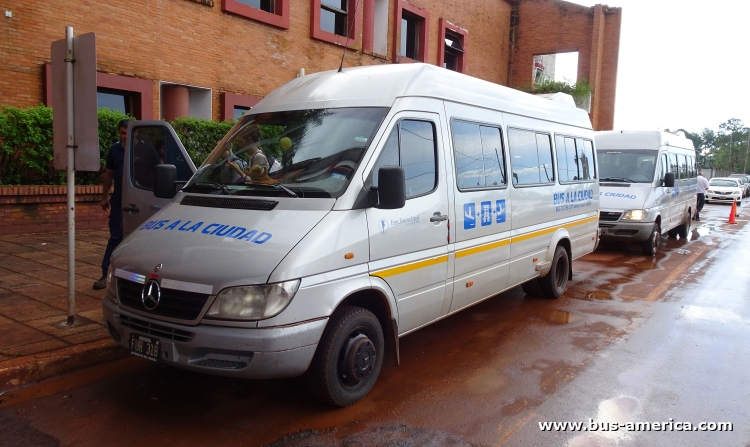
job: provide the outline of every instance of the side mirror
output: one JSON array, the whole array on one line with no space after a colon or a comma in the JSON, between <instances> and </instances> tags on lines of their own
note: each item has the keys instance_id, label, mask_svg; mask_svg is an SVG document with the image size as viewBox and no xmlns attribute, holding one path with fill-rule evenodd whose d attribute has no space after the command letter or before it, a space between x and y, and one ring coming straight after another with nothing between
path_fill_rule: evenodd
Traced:
<instances>
[{"instance_id":1,"label":"side mirror","mask_svg":"<svg viewBox=\"0 0 750 447\"><path fill-rule=\"evenodd\" d=\"M399 209L405 207L405 176L403 168L396 166L382 166L378 172L378 185L377 189L378 193L379 201L377 208L384 209Z\"/></svg>"},{"instance_id":2,"label":"side mirror","mask_svg":"<svg viewBox=\"0 0 750 447\"><path fill-rule=\"evenodd\" d=\"M669 187L673 187L675 183L675 176L674 172L666 172L664 178L664 185L662 186Z\"/></svg>"},{"instance_id":3,"label":"side mirror","mask_svg":"<svg viewBox=\"0 0 750 447\"><path fill-rule=\"evenodd\" d=\"M154 171L154 188L153 193L155 197L171 199L176 195L175 180L176 182L176 166L169 164L160 164L155 166Z\"/></svg>"}]
</instances>

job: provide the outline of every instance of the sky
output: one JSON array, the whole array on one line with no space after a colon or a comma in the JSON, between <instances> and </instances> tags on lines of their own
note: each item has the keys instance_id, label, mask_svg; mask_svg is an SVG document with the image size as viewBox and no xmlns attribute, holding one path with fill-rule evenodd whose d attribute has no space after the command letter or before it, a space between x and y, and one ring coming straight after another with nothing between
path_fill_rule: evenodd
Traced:
<instances>
[{"instance_id":1,"label":"sky","mask_svg":"<svg viewBox=\"0 0 750 447\"><path fill-rule=\"evenodd\" d=\"M692 132L700 132L705 127L718 132L720 124L732 118L739 118L750 128L750 29L750 0L679 1L675 0L566 0L573 3L589 6L599 3L612 7L622 7L622 20L615 109L615 129L632 130L674 130L682 128ZM565 61L557 59L555 71L564 70Z\"/></svg>"}]
</instances>

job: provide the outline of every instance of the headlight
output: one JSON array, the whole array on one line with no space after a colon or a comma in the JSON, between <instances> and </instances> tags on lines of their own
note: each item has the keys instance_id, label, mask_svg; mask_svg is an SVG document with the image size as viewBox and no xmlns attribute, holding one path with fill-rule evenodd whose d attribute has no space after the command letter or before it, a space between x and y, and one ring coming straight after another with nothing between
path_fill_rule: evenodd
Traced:
<instances>
[{"instance_id":1,"label":"headlight","mask_svg":"<svg viewBox=\"0 0 750 447\"><path fill-rule=\"evenodd\" d=\"M243 320L260 320L270 318L279 314L288 306L299 287L300 279L281 283L264 285L232 287L222 290L217 296L206 314L208 318Z\"/></svg>"},{"instance_id":2,"label":"headlight","mask_svg":"<svg viewBox=\"0 0 750 447\"><path fill-rule=\"evenodd\" d=\"M114 269L111 264L107 272L106 283L106 294L109 299L115 303L117 303L116 279L114 275Z\"/></svg>"},{"instance_id":3,"label":"headlight","mask_svg":"<svg viewBox=\"0 0 750 447\"><path fill-rule=\"evenodd\" d=\"M646 218L649 213L645 210L637 209L639 210L630 210L625 212L620 220L634 220L638 221L642 220Z\"/></svg>"},{"instance_id":4,"label":"headlight","mask_svg":"<svg viewBox=\"0 0 750 447\"><path fill-rule=\"evenodd\" d=\"M709 190L706 191L706 193L710 193L713 194L713 191L709 189Z\"/></svg>"}]
</instances>

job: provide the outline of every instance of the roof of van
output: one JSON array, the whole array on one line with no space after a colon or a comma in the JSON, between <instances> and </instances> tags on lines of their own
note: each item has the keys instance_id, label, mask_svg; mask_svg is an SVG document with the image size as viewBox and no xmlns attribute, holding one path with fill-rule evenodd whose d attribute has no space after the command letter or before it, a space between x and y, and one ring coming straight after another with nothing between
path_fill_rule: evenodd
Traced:
<instances>
[{"instance_id":1,"label":"roof of van","mask_svg":"<svg viewBox=\"0 0 750 447\"><path fill-rule=\"evenodd\" d=\"M317 73L296 78L271 92L252 109L256 113L273 111L355 106L392 107L398 97L428 97L469 104L491 109L563 123L588 129L592 128L588 114L583 110L564 104L536 97L530 94L428 64L415 63L411 64L391 64L346 68L340 73L334 70Z\"/></svg>"},{"instance_id":2,"label":"roof of van","mask_svg":"<svg viewBox=\"0 0 750 447\"><path fill-rule=\"evenodd\" d=\"M658 147L666 145L679 148L694 150L693 141L682 136L660 131L598 131L594 133L595 137L595 142L597 149L657 149Z\"/></svg>"}]
</instances>

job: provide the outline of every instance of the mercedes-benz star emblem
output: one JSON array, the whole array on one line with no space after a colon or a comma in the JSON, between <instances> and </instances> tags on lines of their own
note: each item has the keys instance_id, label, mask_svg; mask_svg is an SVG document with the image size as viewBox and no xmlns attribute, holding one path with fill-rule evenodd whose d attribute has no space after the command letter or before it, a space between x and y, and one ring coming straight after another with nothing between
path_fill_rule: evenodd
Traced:
<instances>
[{"instance_id":1,"label":"mercedes-benz star emblem","mask_svg":"<svg viewBox=\"0 0 750 447\"><path fill-rule=\"evenodd\" d=\"M155 269L154 267L154 272L157 273L160 271L163 266L163 264L159 263L161 264L156 265Z\"/></svg>"},{"instance_id":2,"label":"mercedes-benz star emblem","mask_svg":"<svg viewBox=\"0 0 750 447\"><path fill-rule=\"evenodd\" d=\"M141 299L144 306L147 310L151 311L155 309L159 304L160 300L160 287L156 279L149 279L145 284L142 290Z\"/></svg>"}]
</instances>

